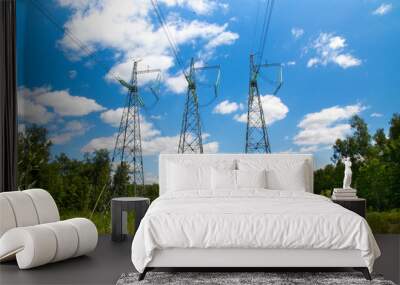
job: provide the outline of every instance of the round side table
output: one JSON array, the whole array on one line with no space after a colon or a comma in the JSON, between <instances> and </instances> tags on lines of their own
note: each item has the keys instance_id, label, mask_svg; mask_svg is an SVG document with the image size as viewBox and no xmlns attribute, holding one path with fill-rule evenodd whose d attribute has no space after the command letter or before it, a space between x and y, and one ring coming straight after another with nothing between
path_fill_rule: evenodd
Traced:
<instances>
[{"instance_id":1,"label":"round side table","mask_svg":"<svg viewBox=\"0 0 400 285\"><path fill-rule=\"evenodd\" d=\"M112 237L112 241L121 241L125 240L127 233L127 211L135 211L135 233L138 228L140 223L146 212L150 204L150 199L142 197L118 197L112 199L111 202Z\"/></svg>"}]
</instances>

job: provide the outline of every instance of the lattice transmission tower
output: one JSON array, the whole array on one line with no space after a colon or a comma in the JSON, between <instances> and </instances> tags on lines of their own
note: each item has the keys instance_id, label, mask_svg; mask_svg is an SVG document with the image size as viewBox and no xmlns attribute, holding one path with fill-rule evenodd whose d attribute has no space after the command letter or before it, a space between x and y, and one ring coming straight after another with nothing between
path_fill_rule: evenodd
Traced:
<instances>
[{"instance_id":1,"label":"lattice transmission tower","mask_svg":"<svg viewBox=\"0 0 400 285\"><path fill-rule=\"evenodd\" d=\"M163 29L173 54L188 84L181 127L180 136L178 146L178 153L203 153L203 146L200 115L199 110L198 90L197 89L200 82L196 82L196 72L200 70L211 69L217 69L217 77L215 83L212 85L214 89L214 100L217 96L217 93L220 76L220 66L211 66L195 67L194 59L192 57L188 71L184 63L179 55L180 54L177 43L169 29L168 25L157 0L151 0L154 11L160 24Z\"/></svg>"},{"instance_id":2,"label":"lattice transmission tower","mask_svg":"<svg viewBox=\"0 0 400 285\"><path fill-rule=\"evenodd\" d=\"M199 102L197 94L196 71L208 69L217 69L217 77L215 82L213 85L215 96L216 98L219 83L220 73L220 66L210 66L194 67L194 59L192 58L190 63L189 72L184 74L188 84L185 102L178 148L178 153L203 153L203 148L201 124L199 109Z\"/></svg>"},{"instance_id":3,"label":"lattice transmission tower","mask_svg":"<svg viewBox=\"0 0 400 285\"><path fill-rule=\"evenodd\" d=\"M137 189L139 185L144 189L144 176L140 122L141 124L140 109L146 107L143 98L139 95L138 76L142 74L157 73L156 80L156 88L149 86L150 91L156 97L155 104L158 100L158 89L160 82L161 71L158 69L137 70L138 62L136 59L133 64L130 81L128 82L117 76L113 77L124 87L128 89L128 93L119 126L119 130L115 142L112 159L112 164L119 162L120 167L126 167L129 171L129 175L130 179L133 184L134 195L137 195ZM103 195L106 189L110 189L111 183L110 176L102 188L93 208L91 213L91 217L99 205L102 211L107 211L110 204L110 200L106 196L106 200L102 199ZM115 189L111 187L111 197L115 196Z\"/></svg>"},{"instance_id":4,"label":"lattice transmission tower","mask_svg":"<svg viewBox=\"0 0 400 285\"><path fill-rule=\"evenodd\" d=\"M112 162L119 162L122 167L124 163L130 170L131 183L133 184L135 196L139 185L144 189L144 177L143 166L142 145L140 123L141 123L140 110L144 105L143 98L139 95L138 80L138 74L158 73L157 79L159 79L160 69L144 70L137 71L138 61L134 61L130 82L127 82L121 79L118 79L122 86L126 87L128 91L126 101L120 123L118 134L116 139L113 153ZM154 89L151 89L156 97L158 100L158 97Z\"/></svg>"},{"instance_id":5,"label":"lattice transmission tower","mask_svg":"<svg viewBox=\"0 0 400 285\"><path fill-rule=\"evenodd\" d=\"M282 64L255 64L253 55L250 55L250 75L249 86L248 107L245 152L248 153L271 153L271 148L269 140L267 127L265 121L265 117L258 84L258 79L260 72L260 68L269 67L279 67L278 80L275 89L272 93L274 96L278 91L282 84Z\"/></svg>"}]
</instances>

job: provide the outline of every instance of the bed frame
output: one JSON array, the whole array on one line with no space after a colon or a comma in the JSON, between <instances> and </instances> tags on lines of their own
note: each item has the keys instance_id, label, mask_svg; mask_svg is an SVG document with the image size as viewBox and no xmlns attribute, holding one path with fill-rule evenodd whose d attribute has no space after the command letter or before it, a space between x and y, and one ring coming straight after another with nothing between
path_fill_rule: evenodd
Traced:
<instances>
[{"instance_id":1,"label":"bed frame","mask_svg":"<svg viewBox=\"0 0 400 285\"><path fill-rule=\"evenodd\" d=\"M143 280L147 272L157 268L163 268L208 269L212 268L219 269L223 268L238 271L252 271L256 268L260 269L284 268L290 271L290 268L327 268L352 268L363 273L364 277L368 280L372 279L359 250L338 250L316 249L239 249L235 248L219 249L214 249L172 248L170 249L156 250L152 260L140 275L139 280Z\"/></svg>"},{"instance_id":2,"label":"bed frame","mask_svg":"<svg viewBox=\"0 0 400 285\"><path fill-rule=\"evenodd\" d=\"M259 269L284 268L290 270L290 268L324 268L328 269L339 268L352 268L363 273L364 277L368 280L372 279L359 250L300 249L270 249L228 248L218 249L212 248L206 249L184 248L171 248L169 249L156 250L152 260L145 269L139 276L139 280L143 280L147 272L151 270L158 269L184 268L185 270L198 268L207 269L219 269L223 268L235 271L254 271L254 269ZM206 154L199 155L193 154L160 154L159 164L160 194L165 193L167 176L166 171L168 161L186 161L201 160L209 163L223 159L232 159L244 157L253 157L256 159L283 159L304 160L307 166L306 171L307 180L306 191L313 193L313 160L312 155L306 154Z\"/></svg>"}]
</instances>

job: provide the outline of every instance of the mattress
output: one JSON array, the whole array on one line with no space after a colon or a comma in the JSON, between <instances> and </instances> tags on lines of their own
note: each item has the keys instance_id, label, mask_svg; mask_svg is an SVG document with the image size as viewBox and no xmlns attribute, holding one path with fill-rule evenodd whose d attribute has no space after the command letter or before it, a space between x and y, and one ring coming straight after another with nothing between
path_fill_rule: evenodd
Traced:
<instances>
[{"instance_id":1,"label":"mattress","mask_svg":"<svg viewBox=\"0 0 400 285\"><path fill-rule=\"evenodd\" d=\"M372 271L374 261L380 254L379 248L365 219L322 196L300 191L285 191L258 189L248 189L237 191L221 191L217 193L210 193L195 191L172 192L164 194L153 202L141 223L134 238L132 245L132 261L136 269L141 273L152 260L156 250L170 249L175 248L186 249L308 249L359 250L366 266Z\"/></svg>"}]
</instances>

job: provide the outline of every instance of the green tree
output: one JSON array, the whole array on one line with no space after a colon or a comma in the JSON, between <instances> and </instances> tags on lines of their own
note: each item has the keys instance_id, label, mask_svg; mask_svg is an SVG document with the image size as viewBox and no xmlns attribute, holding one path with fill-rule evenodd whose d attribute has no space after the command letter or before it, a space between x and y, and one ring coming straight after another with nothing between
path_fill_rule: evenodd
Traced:
<instances>
[{"instance_id":1,"label":"green tree","mask_svg":"<svg viewBox=\"0 0 400 285\"><path fill-rule=\"evenodd\" d=\"M338 188L342 187L344 168L344 164L338 161L337 165L328 164L324 168L316 170L314 173L314 193L319 194L323 193L324 191L331 190L334 188Z\"/></svg>"},{"instance_id":2,"label":"green tree","mask_svg":"<svg viewBox=\"0 0 400 285\"><path fill-rule=\"evenodd\" d=\"M395 208L400 208L400 114L396 113L392 117L390 123L389 134L389 138L387 144L387 148L385 149L385 153L384 157L390 171L388 174L390 175L390 179L391 198Z\"/></svg>"},{"instance_id":3,"label":"green tree","mask_svg":"<svg viewBox=\"0 0 400 285\"><path fill-rule=\"evenodd\" d=\"M364 120L356 115L351 118L350 123L351 128L353 132L351 136L346 137L344 140L338 139L333 147L334 154L333 152L332 160L335 164L339 161L344 157L351 157L352 161L359 157L366 157L369 153L369 149L371 145L371 137L368 131L368 127Z\"/></svg>"},{"instance_id":4,"label":"green tree","mask_svg":"<svg viewBox=\"0 0 400 285\"><path fill-rule=\"evenodd\" d=\"M129 165L123 162L118 165L118 166L114 175L113 180L113 192L115 196L126 196L128 195L129 177Z\"/></svg>"},{"instance_id":5,"label":"green tree","mask_svg":"<svg viewBox=\"0 0 400 285\"><path fill-rule=\"evenodd\" d=\"M396 208L400 208L400 118L399 114L394 114L391 119L389 129L389 136L387 137L383 129L378 129L372 137L369 133L367 125L360 117L356 116L351 119L352 134L342 140L338 139L333 148L332 165L328 165L321 169L315 171L314 184L315 193L320 193L334 187L340 187L343 177L343 165L340 160L346 156L350 156L353 163L353 187L357 189L360 197L367 198L369 209L382 211Z\"/></svg>"},{"instance_id":6,"label":"green tree","mask_svg":"<svg viewBox=\"0 0 400 285\"><path fill-rule=\"evenodd\" d=\"M393 208L391 201L391 193L389 185L390 183L390 177L391 175L387 172L391 171L386 164L381 162L378 158L372 158L364 163L360 168L358 177L355 183L358 190L358 195L362 197L367 199L369 207L375 210L382 211L386 209Z\"/></svg>"},{"instance_id":7,"label":"green tree","mask_svg":"<svg viewBox=\"0 0 400 285\"><path fill-rule=\"evenodd\" d=\"M18 132L18 189L26 189L34 187L44 187L48 186L47 181L48 168L48 163L50 159L50 151L51 143L48 138L47 130L44 128L36 125L26 126L25 132Z\"/></svg>"},{"instance_id":8,"label":"green tree","mask_svg":"<svg viewBox=\"0 0 400 285\"><path fill-rule=\"evenodd\" d=\"M75 160L68 158L66 154L62 153L56 157L52 165L57 172L58 169L59 182L62 186L60 187L62 192L54 194L59 198L60 202L59 207L70 210L81 210L85 211L88 210L91 198L90 195L92 184L91 186L90 177L83 175L85 170L85 163L81 161ZM56 188L50 192L58 192Z\"/></svg>"},{"instance_id":9,"label":"green tree","mask_svg":"<svg viewBox=\"0 0 400 285\"><path fill-rule=\"evenodd\" d=\"M390 122L389 137L390 139L395 140L399 139L400 137L400 115L399 113L394 113Z\"/></svg>"},{"instance_id":10,"label":"green tree","mask_svg":"<svg viewBox=\"0 0 400 285\"><path fill-rule=\"evenodd\" d=\"M89 177L91 185L89 193L90 195L89 208L93 209L98 198L100 198L99 203L101 206L108 202L111 196L110 191L111 193L110 183L111 185L111 163L109 155L109 151L105 149L95 150L92 154L85 154L85 164L84 169L82 175ZM98 208L97 210L103 210Z\"/></svg>"}]
</instances>

